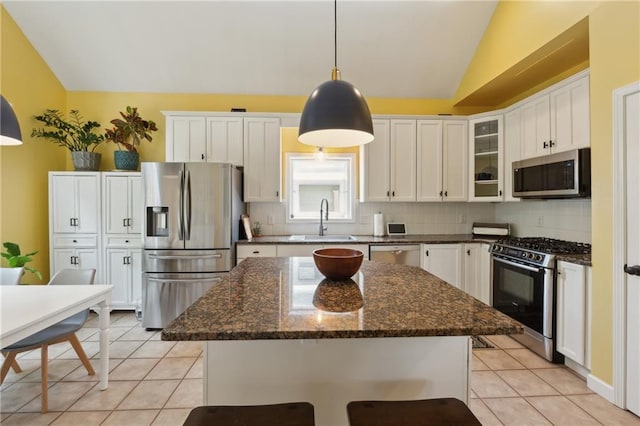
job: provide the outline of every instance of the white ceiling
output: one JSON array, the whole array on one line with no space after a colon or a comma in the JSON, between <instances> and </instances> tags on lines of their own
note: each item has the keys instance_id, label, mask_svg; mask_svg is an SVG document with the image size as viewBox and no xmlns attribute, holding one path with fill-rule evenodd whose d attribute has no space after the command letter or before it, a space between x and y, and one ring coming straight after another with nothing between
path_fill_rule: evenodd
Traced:
<instances>
[{"instance_id":1,"label":"white ceiling","mask_svg":"<svg viewBox=\"0 0 640 426\"><path fill-rule=\"evenodd\" d=\"M333 27L333 1L137 1L47 1L3 0L4 6L67 90L72 91L308 95L319 83L330 79L334 50ZM458 86L494 11L497 1L372 1L340 0L338 4L338 63L343 79L353 83L366 97L428 98L452 98Z\"/></svg>"}]
</instances>

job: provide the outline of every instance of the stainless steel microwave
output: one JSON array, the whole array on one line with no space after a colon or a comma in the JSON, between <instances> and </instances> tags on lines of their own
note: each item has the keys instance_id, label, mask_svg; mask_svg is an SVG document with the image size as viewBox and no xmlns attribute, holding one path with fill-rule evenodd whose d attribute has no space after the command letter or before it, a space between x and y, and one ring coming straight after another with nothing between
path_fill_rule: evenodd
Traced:
<instances>
[{"instance_id":1,"label":"stainless steel microwave","mask_svg":"<svg viewBox=\"0 0 640 426\"><path fill-rule=\"evenodd\" d=\"M553 199L558 198L586 198L591 196L590 148L582 148L519 161L512 162L513 178L513 196L523 198Z\"/></svg>"}]
</instances>

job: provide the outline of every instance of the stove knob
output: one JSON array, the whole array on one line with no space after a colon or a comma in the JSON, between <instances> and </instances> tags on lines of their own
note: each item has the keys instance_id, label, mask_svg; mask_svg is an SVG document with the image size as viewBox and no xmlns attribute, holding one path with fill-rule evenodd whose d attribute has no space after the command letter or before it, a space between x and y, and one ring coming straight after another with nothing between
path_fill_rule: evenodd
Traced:
<instances>
[{"instance_id":1,"label":"stove knob","mask_svg":"<svg viewBox=\"0 0 640 426\"><path fill-rule=\"evenodd\" d=\"M527 253L526 252L522 252L521 257L526 258L527 257Z\"/></svg>"},{"instance_id":2,"label":"stove knob","mask_svg":"<svg viewBox=\"0 0 640 426\"><path fill-rule=\"evenodd\" d=\"M539 254L537 255L536 256L536 260L538 261L542 261L543 257L543 256Z\"/></svg>"}]
</instances>

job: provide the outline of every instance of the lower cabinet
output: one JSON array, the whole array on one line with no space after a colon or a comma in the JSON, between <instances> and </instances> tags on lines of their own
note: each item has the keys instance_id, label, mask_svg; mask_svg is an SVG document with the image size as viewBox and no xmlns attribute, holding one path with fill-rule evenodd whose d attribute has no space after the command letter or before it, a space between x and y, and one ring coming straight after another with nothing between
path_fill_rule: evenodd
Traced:
<instances>
[{"instance_id":1,"label":"lower cabinet","mask_svg":"<svg viewBox=\"0 0 640 426\"><path fill-rule=\"evenodd\" d=\"M462 244L422 244L422 268L441 279L458 288L462 289L463 264L461 256L462 248Z\"/></svg>"},{"instance_id":2,"label":"lower cabinet","mask_svg":"<svg viewBox=\"0 0 640 426\"><path fill-rule=\"evenodd\" d=\"M238 264L246 258L249 257L277 257L276 249L276 245L269 245L259 244L250 245L252 244L241 245L237 244L236 247L236 264Z\"/></svg>"},{"instance_id":3,"label":"lower cabinet","mask_svg":"<svg viewBox=\"0 0 640 426\"><path fill-rule=\"evenodd\" d=\"M463 245L464 255L463 253L464 261L464 285L462 289L467 293L486 304L491 306L491 272L490 267L491 258L489 250L491 245L484 243L471 243Z\"/></svg>"},{"instance_id":4,"label":"lower cabinet","mask_svg":"<svg viewBox=\"0 0 640 426\"><path fill-rule=\"evenodd\" d=\"M557 261L557 316L556 327L558 351L585 368L590 369L590 316L591 269L590 267L563 261Z\"/></svg>"},{"instance_id":5,"label":"lower cabinet","mask_svg":"<svg viewBox=\"0 0 640 426\"><path fill-rule=\"evenodd\" d=\"M142 255L142 249L136 248L109 248L106 250L105 261L106 282L113 285L111 309L133 309L137 306L141 306Z\"/></svg>"},{"instance_id":6,"label":"lower cabinet","mask_svg":"<svg viewBox=\"0 0 640 426\"><path fill-rule=\"evenodd\" d=\"M363 251L365 260L369 260L369 248L368 244L279 244L275 245L263 244L239 244L236 249L236 265L248 257L311 257L313 251L320 248L338 247L343 248L348 248Z\"/></svg>"},{"instance_id":7,"label":"lower cabinet","mask_svg":"<svg viewBox=\"0 0 640 426\"><path fill-rule=\"evenodd\" d=\"M98 250L95 248L54 248L52 251L53 263L51 270L51 275L63 269L96 269L96 276L94 280L95 283L100 283L101 279L98 275L100 270L99 263Z\"/></svg>"}]
</instances>

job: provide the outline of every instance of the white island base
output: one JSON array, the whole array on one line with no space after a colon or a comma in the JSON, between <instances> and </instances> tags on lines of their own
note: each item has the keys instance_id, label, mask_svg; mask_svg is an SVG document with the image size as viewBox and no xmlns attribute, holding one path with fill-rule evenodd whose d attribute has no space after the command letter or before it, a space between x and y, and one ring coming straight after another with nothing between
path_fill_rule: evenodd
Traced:
<instances>
[{"instance_id":1,"label":"white island base","mask_svg":"<svg viewBox=\"0 0 640 426\"><path fill-rule=\"evenodd\" d=\"M242 340L206 342L204 354L204 405L251 405L306 401L314 405L316 426L348 426L346 407L348 402L359 400L409 400L446 397L454 397L468 404L471 357L471 339L467 336L356 338L304 340Z\"/></svg>"}]
</instances>

